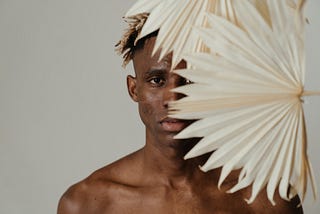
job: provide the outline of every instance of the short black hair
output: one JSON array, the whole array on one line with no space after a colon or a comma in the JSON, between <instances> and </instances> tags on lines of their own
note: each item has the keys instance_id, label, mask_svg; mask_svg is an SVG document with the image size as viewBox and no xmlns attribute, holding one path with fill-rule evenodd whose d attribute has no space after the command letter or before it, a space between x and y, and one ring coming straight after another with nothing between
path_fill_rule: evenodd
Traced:
<instances>
[{"instance_id":1,"label":"short black hair","mask_svg":"<svg viewBox=\"0 0 320 214\"><path fill-rule=\"evenodd\" d=\"M158 30L151 33L143 37L138 40L137 39L149 15L148 13L142 13L135 16L130 17L126 17L124 20L129 24L129 27L124 34L122 38L116 45L116 50L120 56L121 54L124 60L123 63L123 67L125 67L133 58L135 52L143 48L146 40L152 37L157 36L158 32Z\"/></svg>"}]
</instances>

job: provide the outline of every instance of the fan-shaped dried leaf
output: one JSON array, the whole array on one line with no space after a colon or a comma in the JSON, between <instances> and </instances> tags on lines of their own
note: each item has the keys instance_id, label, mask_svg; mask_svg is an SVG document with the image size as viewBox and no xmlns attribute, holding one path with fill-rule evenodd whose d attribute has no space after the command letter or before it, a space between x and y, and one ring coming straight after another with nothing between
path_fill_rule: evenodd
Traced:
<instances>
[{"instance_id":1,"label":"fan-shaped dried leaf","mask_svg":"<svg viewBox=\"0 0 320 214\"><path fill-rule=\"evenodd\" d=\"M195 83L174 89L173 91L185 94L187 97L171 103L172 117L183 119L199 119L178 134L176 138L204 137L184 158L190 158L214 151L201 169L207 171L222 166L219 187L232 170L241 169L238 182L229 192L235 192L252 184L252 195L247 201L252 203L260 191L266 186L268 199L275 205L273 198L277 187L282 199L289 200L297 194L304 200L308 178L311 179L314 194L316 198L315 185L311 168L306 151L306 135L301 96L319 94L319 92L304 92L305 59L304 46L304 18L302 10L303 0L299 1L297 5L293 0L284 1L274 0L266 1L231 1L233 18L226 19L211 13L206 16L210 28L196 27L195 32L200 35L202 41L212 51L208 53L190 53L183 56L193 68L174 71Z\"/></svg>"}]
</instances>

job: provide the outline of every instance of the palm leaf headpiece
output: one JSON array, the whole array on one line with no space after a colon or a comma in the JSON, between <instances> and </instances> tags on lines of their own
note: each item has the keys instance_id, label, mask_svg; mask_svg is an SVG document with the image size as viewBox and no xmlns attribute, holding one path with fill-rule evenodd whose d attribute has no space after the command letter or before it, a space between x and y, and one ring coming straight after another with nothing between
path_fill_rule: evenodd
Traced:
<instances>
[{"instance_id":1,"label":"palm leaf headpiece","mask_svg":"<svg viewBox=\"0 0 320 214\"><path fill-rule=\"evenodd\" d=\"M136 41L157 30L159 31L153 53L159 50L161 51L160 60L169 53L173 51L172 67L174 67L182 60L182 53L199 52L204 50L204 46L200 41L198 35L192 31L194 26L207 26L206 21L205 12L212 12L232 21L235 21L234 13L232 9L232 0L138 0L134 6L126 13L126 17L133 17L143 13L148 13L150 14L139 35L136 39Z\"/></svg>"}]
</instances>

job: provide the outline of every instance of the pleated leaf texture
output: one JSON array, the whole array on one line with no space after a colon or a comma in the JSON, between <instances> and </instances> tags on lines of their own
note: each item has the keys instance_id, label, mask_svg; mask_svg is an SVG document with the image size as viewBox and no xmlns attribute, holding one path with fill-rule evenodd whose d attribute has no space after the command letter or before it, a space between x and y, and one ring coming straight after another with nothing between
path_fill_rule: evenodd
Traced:
<instances>
[{"instance_id":1,"label":"pleated leaf texture","mask_svg":"<svg viewBox=\"0 0 320 214\"><path fill-rule=\"evenodd\" d=\"M188 95L170 104L170 116L175 118L198 120L180 132L175 138L180 139L199 137L203 138L186 154L185 159L193 158L212 151L211 155L201 169L205 171L222 167L220 178L218 183L219 187L232 170L240 169L238 183L227 192L231 193L252 185L252 193L247 202L252 203L260 191L266 187L268 200L274 205L274 195L277 188L282 199L289 200L298 194L304 200L308 181L310 181L314 196L316 199L316 189L311 165L308 159L306 150L307 140L302 97L308 95L319 95L319 92L312 92L304 91L305 64L304 33L305 20L302 8L304 1L295 2L291 0L268 0L264 11L260 10L249 1L233 1L237 25L223 18L211 13L206 16L210 27L197 27L195 31L210 50L210 53L193 53L187 54L183 57L193 68L173 71L195 83L176 88L172 91Z\"/></svg>"},{"instance_id":2,"label":"pleated leaf texture","mask_svg":"<svg viewBox=\"0 0 320 214\"><path fill-rule=\"evenodd\" d=\"M205 12L213 12L232 21L236 20L232 9L233 0L138 0L126 14L125 17L131 17L143 13L148 13L150 14L140 34L137 38L136 41L153 32L159 30L155 46L153 52L161 51L160 60L165 56L173 51L172 64L173 69L181 60L182 53L199 52L204 52L206 47L199 41L199 36L192 30L194 26L206 26Z\"/></svg>"}]
</instances>

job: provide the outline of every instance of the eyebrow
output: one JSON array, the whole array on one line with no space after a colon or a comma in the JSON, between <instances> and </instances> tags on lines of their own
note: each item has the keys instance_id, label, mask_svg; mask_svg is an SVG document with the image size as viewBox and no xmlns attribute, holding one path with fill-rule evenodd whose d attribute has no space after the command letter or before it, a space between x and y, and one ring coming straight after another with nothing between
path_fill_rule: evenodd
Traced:
<instances>
[{"instance_id":1,"label":"eyebrow","mask_svg":"<svg viewBox=\"0 0 320 214\"><path fill-rule=\"evenodd\" d=\"M162 76L166 74L166 70L165 69L157 68L151 68L146 72L145 72L143 76L146 78L148 78L154 76Z\"/></svg>"}]
</instances>

